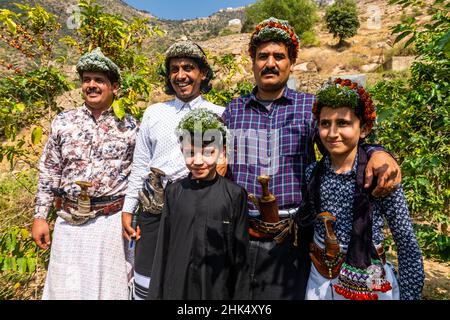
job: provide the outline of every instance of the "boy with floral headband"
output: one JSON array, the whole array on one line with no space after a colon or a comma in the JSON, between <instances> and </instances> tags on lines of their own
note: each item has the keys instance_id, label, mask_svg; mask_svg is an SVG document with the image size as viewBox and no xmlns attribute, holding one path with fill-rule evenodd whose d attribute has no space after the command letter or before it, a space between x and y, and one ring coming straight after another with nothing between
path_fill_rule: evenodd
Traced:
<instances>
[{"instance_id":1,"label":"boy with floral headband","mask_svg":"<svg viewBox=\"0 0 450 320\"><path fill-rule=\"evenodd\" d=\"M189 112L181 121L177 128L177 133L186 165L190 172L187 177L166 187L164 206L161 218L148 298L153 299L212 299L217 300L246 298L248 282L247 253L248 248L247 217L247 192L241 187L216 173L217 161L224 148L227 131L222 121L214 112L201 108Z\"/></svg>"},{"instance_id":2,"label":"boy with floral headband","mask_svg":"<svg viewBox=\"0 0 450 320\"><path fill-rule=\"evenodd\" d=\"M405 197L401 187L384 198L375 198L363 188L364 172L367 162L367 154L360 145L370 133L376 118L375 108L368 93L361 87L349 80L336 79L334 83L327 83L318 91L313 110L318 126L320 138L328 153L320 162L311 164L306 170L307 188L303 204L299 212L300 234L309 239L303 239L309 247L312 264L306 291L306 299L317 300L347 299L356 300L410 300L420 299L424 278L423 264L420 250L412 226ZM393 235L397 248L399 264L399 281L397 281L391 266L386 264L383 248L383 230L385 217Z\"/></svg>"},{"instance_id":3,"label":"boy with floral headband","mask_svg":"<svg viewBox=\"0 0 450 320\"><path fill-rule=\"evenodd\" d=\"M231 140L229 145L235 145L230 150L228 173L231 179L243 187L258 199L263 195L263 190L258 180L259 175L270 175L268 190L277 198L279 223L290 224L302 201L302 193L306 185L304 176L306 167L315 160L314 144L317 140L317 128L311 111L315 96L311 94L294 91L287 87L289 76L295 64L299 50L299 39L294 30L287 21L278 19L272 17L261 22L257 25L250 39L249 48L256 85L251 94L234 99L227 107L222 116L228 129L235 133L235 139ZM282 244L270 239L286 234L286 229L277 228L277 225L269 225L274 232L268 232L259 238L251 236L249 253L251 284L248 299L264 300L293 299L303 299L310 265L309 260L299 257L297 248L291 246L288 236ZM370 154L365 183L368 187L373 177L378 177L378 185L373 192L378 195L392 191L395 184L400 182L400 170L394 159L382 148L371 146L364 146ZM249 214L256 227L263 230L271 221L265 220L256 205L249 203Z\"/></svg>"}]
</instances>

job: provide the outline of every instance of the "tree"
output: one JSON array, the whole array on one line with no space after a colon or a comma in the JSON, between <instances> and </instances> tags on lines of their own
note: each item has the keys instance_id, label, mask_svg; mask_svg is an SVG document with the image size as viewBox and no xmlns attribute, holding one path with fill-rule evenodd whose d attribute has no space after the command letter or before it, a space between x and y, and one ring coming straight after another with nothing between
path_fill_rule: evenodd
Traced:
<instances>
[{"instance_id":1,"label":"tree","mask_svg":"<svg viewBox=\"0 0 450 320\"><path fill-rule=\"evenodd\" d=\"M98 47L118 64L122 71L123 81L119 96L113 104L114 111L120 119L126 111L140 118L144 111L136 105L140 101L148 101L152 88L160 83L156 70L158 62L145 55L143 46L155 33L162 33L159 29L149 27L148 22L144 19L135 19L131 22L125 21L122 17L105 13L93 0L80 0L79 7L81 8L80 27L76 29L74 37L62 37L60 25L56 16L49 13L42 7L16 4L18 13L4 8L0 10L0 40L16 53L10 61L0 60L0 162L6 157L12 167L15 159L20 158L34 168L38 150L34 148L41 142L41 138L48 133L49 125L54 115L62 111L62 107L55 102L57 97L76 86L67 79L63 66L68 59L60 43L62 42L76 49L75 60L84 53ZM17 133L24 128L31 128L31 139L17 138ZM30 149L36 151L30 155Z\"/></svg>"},{"instance_id":2,"label":"tree","mask_svg":"<svg viewBox=\"0 0 450 320\"><path fill-rule=\"evenodd\" d=\"M242 32L252 32L256 24L271 17L274 17L279 19L288 20L302 42L302 36L305 32L309 33L308 37L313 44L315 40L313 28L318 19L317 10L317 6L314 1L308 0L258 0L256 3L247 7L245 12L246 18L242 28Z\"/></svg>"},{"instance_id":3,"label":"tree","mask_svg":"<svg viewBox=\"0 0 450 320\"><path fill-rule=\"evenodd\" d=\"M328 29L330 33L332 33L334 38L339 37L338 48L345 44L344 39L350 38L356 35L360 24L358 19L357 6L355 0L337 0L334 4L327 8L325 16L325 21Z\"/></svg>"},{"instance_id":4,"label":"tree","mask_svg":"<svg viewBox=\"0 0 450 320\"><path fill-rule=\"evenodd\" d=\"M450 59L448 43L450 20L448 16L449 3L446 4L439 0L421 5L422 12L427 12L425 5L434 12L430 22L420 25L414 18L394 27L392 33L397 35L396 41L407 40L405 45L414 44L419 55L410 69L410 78L404 79L378 82L371 91L376 102L379 125L377 131L378 141L398 156L403 176L403 185L410 210L416 219L427 224L417 225L417 236L423 252L426 256L437 255L447 260L450 256L450 238L447 230L450 212L450 173L449 169L450 151ZM406 7L419 4L413 0L391 0L390 4L402 4Z\"/></svg>"}]
</instances>

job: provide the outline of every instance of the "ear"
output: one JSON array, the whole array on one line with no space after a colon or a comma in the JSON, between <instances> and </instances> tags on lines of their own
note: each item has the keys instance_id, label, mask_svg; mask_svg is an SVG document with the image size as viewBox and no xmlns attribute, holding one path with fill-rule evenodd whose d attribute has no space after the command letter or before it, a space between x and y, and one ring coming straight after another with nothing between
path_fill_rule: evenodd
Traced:
<instances>
[{"instance_id":1,"label":"ear","mask_svg":"<svg viewBox=\"0 0 450 320\"><path fill-rule=\"evenodd\" d=\"M367 125L368 124L364 124L361 128L360 135L360 139L364 139L365 138L370 134L372 127Z\"/></svg>"},{"instance_id":2,"label":"ear","mask_svg":"<svg viewBox=\"0 0 450 320\"><path fill-rule=\"evenodd\" d=\"M114 82L112 86L112 89L114 96L117 96L119 88L119 84L118 82Z\"/></svg>"},{"instance_id":3,"label":"ear","mask_svg":"<svg viewBox=\"0 0 450 320\"><path fill-rule=\"evenodd\" d=\"M291 60L290 70L291 74L294 70L294 64Z\"/></svg>"}]
</instances>

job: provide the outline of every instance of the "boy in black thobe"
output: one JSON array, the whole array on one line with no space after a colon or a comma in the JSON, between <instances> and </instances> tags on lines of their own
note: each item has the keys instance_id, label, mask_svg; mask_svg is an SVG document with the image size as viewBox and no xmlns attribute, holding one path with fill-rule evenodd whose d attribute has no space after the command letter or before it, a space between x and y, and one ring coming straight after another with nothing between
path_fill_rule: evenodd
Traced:
<instances>
[{"instance_id":1,"label":"boy in black thobe","mask_svg":"<svg viewBox=\"0 0 450 320\"><path fill-rule=\"evenodd\" d=\"M161 219L156 251L152 271L152 277L148 299L245 299L248 286L247 252L249 242L247 228L247 193L243 188L216 173L217 160L224 151L223 145L226 135L226 130L220 118L206 109L196 109L187 114L178 125L178 133L183 154L190 173L188 177L168 186L165 192L165 203Z\"/></svg>"}]
</instances>

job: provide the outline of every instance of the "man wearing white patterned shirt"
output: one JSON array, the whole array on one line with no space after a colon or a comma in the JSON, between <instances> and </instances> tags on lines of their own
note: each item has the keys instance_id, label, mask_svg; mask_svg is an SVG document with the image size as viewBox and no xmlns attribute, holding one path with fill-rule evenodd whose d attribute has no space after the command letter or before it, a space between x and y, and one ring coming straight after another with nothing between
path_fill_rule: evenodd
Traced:
<instances>
[{"instance_id":1,"label":"man wearing white patterned shirt","mask_svg":"<svg viewBox=\"0 0 450 320\"><path fill-rule=\"evenodd\" d=\"M121 215L117 214L121 209L130 171L137 130L137 121L127 114L121 119L116 117L111 107L120 84L120 72L117 66L98 49L81 57L77 65L77 70L82 81L82 90L85 102L83 106L58 114L52 123L51 132L42 155L39 167L40 171L35 213L32 230L33 239L41 249L48 249L50 244L50 235L47 216L54 201L58 216L54 228L49 265L42 299L73 300L87 299L94 300L128 299L128 273L130 268L126 261L127 255L122 237Z\"/></svg>"},{"instance_id":2,"label":"man wearing white patterned shirt","mask_svg":"<svg viewBox=\"0 0 450 320\"><path fill-rule=\"evenodd\" d=\"M211 88L210 84L213 74L202 49L196 44L189 41L174 43L167 51L165 64L166 70L166 93L177 96L174 100L149 106L145 112L136 142L131 173L122 213L122 219L124 230L124 237L129 240L134 235L138 241L136 247L134 272L135 280L134 299L145 299L149 288L154 249L155 249L159 216L145 211L140 214L137 231L131 227L132 214L136 214L139 201L138 192L142 189L144 180L150 171L150 167L158 168L166 173L165 184L169 179L173 181L185 177L188 173L175 131L178 124L184 115L193 109L206 108L215 112L220 116L225 108L213 104L202 98L201 93L207 93Z\"/></svg>"}]
</instances>

